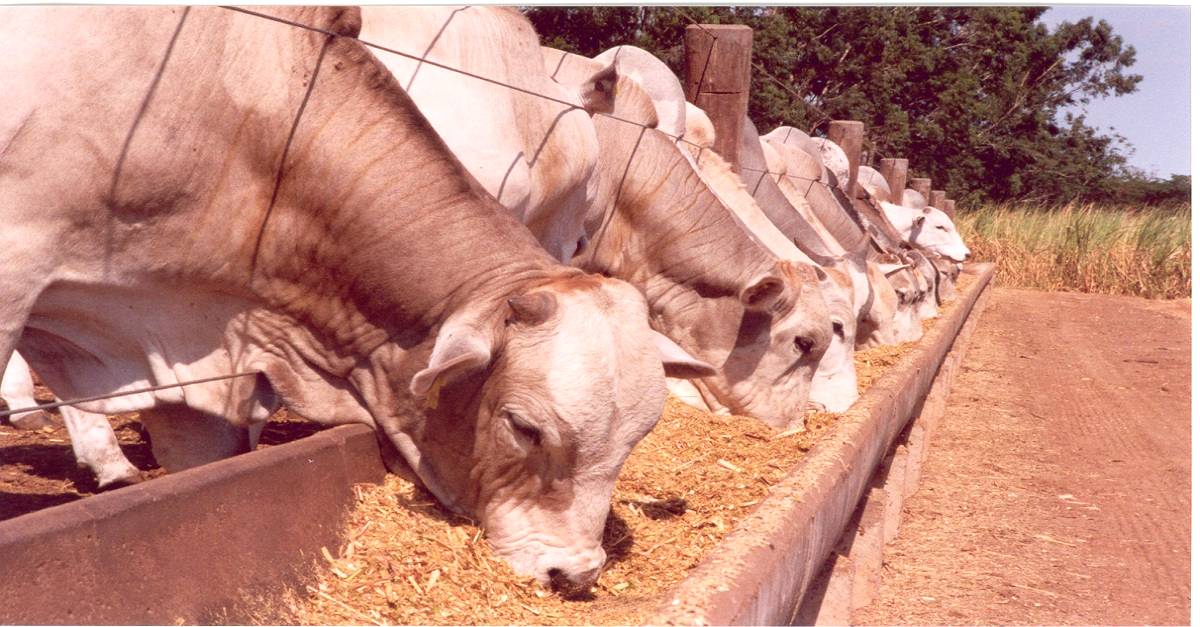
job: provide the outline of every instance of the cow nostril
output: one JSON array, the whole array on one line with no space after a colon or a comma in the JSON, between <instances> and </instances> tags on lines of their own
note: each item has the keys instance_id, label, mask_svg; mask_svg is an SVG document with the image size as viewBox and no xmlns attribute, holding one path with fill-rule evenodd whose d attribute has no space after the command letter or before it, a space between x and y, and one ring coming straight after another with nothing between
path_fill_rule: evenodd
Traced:
<instances>
[{"instance_id":1,"label":"cow nostril","mask_svg":"<svg viewBox=\"0 0 1200 627\"><path fill-rule=\"evenodd\" d=\"M547 575L550 581L550 588L562 597L569 600L588 600L592 597L591 588L594 578L590 573L585 582L581 581L575 581L562 570L557 568L547 569Z\"/></svg>"}]
</instances>

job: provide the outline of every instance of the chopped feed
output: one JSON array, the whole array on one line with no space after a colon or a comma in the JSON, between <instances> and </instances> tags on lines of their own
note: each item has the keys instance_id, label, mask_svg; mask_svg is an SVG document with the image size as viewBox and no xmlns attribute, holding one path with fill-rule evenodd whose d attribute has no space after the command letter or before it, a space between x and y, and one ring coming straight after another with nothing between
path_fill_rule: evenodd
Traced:
<instances>
[{"instance_id":1,"label":"chopped feed","mask_svg":"<svg viewBox=\"0 0 1200 627\"><path fill-rule=\"evenodd\" d=\"M624 467L616 487L603 542L610 559L589 600L566 600L528 579L517 577L502 560L492 555L480 529L469 520L446 512L427 492L403 478L390 474L383 485L357 485L358 506L348 516L346 542L335 554L328 551L305 592L257 604L256 622L317 624L631 624L658 606L670 588L683 579L804 455L837 420L836 414L809 413L806 429L777 432L752 418L710 415L671 398L657 427L639 444ZM916 344L879 347L855 353L860 392L868 388ZM975 279L964 273L958 284L961 292Z\"/></svg>"},{"instance_id":2,"label":"chopped feed","mask_svg":"<svg viewBox=\"0 0 1200 627\"><path fill-rule=\"evenodd\" d=\"M480 530L469 521L445 512L428 493L399 476L389 476L383 485L358 485L358 506L347 520L348 542L319 567L318 582L303 595L293 595L257 614L261 622L432 624L622 624L654 606L665 591L684 577L769 491L837 419L833 414L811 413L806 430L777 432L752 418L712 415L671 398L657 427L639 444L624 467L615 491L603 542L610 559L589 601L567 600L543 589L531 580L518 578L502 560L493 556Z\"/></svg>"}]
</instances>

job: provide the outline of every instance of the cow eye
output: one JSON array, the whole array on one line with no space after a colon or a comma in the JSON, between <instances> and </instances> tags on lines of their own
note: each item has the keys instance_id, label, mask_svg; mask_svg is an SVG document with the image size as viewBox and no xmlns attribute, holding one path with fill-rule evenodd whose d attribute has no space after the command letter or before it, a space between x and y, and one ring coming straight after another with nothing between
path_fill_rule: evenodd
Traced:
<instances>
[{"instance_id":1,"label":"cow eye","mask_svg":"<svg viewBox=\"0 0 1200 627\"><path fill-rule=\"evenodd\" d=\"M525 419L516 414L508 412L508 419L514 433L518 438L524 440L536 448L542 444L542 433L540 429Z\"/></svg>"},{"instance_id":2,"label":"cow eye","mask_svg":"<svg viewBox=\"0 0 1200 627\"><path fill-rule=\"evenodd\" d=\"M844 338L844 326L842 322L837 321L833 321L832 325L834 333L840 338Z\"/></svg>"},{"instance_id":3,"label":"cow eye","mask_svg":"<svg viewBox=\"0 0 1200 627\"><path fill-rule=\"evenodd\" d=\"M940 225L936 227L938 230L947 231L949 230L945 227Z\"/></svg>"},{"instance_id":4,"label":"cow eye","mask_svg":"<svg viewBox=\"0 0 1200 627\"><path fill-rule=\"evenodd\" d=\"M814 343L809 337L797 336L794 340L794 347L797 352L803 355L809 354L813 347Z\"/></svg>"}]
</instances>

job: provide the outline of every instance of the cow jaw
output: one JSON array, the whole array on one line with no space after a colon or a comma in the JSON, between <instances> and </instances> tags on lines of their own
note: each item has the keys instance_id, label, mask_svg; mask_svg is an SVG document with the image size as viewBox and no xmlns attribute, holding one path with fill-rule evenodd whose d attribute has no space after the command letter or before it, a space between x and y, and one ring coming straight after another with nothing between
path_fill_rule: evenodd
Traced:
<instances>
[{"instance_id":1,"label":"cow jaw","mask_svg":"<svg viewBox=\"0 0 1200 627\"><path fill-rule=\"evenodd\" d=\"M870 307L865 318L861 320L856 338L856 348L867 348L879 345L888 345L896 343L895 319L898 305L898 298L895 290L888 281L879 264L871 261L867 266L867 276L872 288L872 297Z\"/></svg>"},{"instance_id":2,"label":"cow jaw","mask_svg":"<svg viewBox=\"0 0 1200 627\"><path fill-rule=\"evenodd\" d=\"M830 311L830 321L841 324L842 332L833 334L829 347L822 358L813 380L809 401L829 411L839 413L847 410L857 398L857 381L853 355L857 322L857 314L852 305L852 287L846 274L827 269L830 278L821 282L822 292Z\"/></svg>"},{"instance_id":3,"label":"cow jaw","mask_svg":"<svg viewBox=\"0 0 1200 627\"><path fill-rule=\"evenodd\" d=\"M519 573L570 590L584 589L593 582L605 560L601 540L612 489L624 460L660 417L666 398L664 369L685 366L706 374L713 370L673 347L665 358L648 324L646 300L633 288L621 281L580 275L543 284L531 291L553 301L544 320L540 314L510 315L497 328L492 360L482 370L445 384L432 402L438 386L431 387L425 402L428 422L411 437L411 447L402 436L391 438L441 502L479 518L493 547Z\"/></svg>"}]
</instances>

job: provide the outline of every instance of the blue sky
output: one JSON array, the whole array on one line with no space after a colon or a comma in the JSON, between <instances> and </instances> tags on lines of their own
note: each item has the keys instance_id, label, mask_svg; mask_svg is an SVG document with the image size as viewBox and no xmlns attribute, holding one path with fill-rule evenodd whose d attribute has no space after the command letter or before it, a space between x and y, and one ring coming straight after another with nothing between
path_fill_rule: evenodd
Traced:
<instances>
[{"instance_id":1,"label":"blue sky","mask_svg":"<svg viewBox=\"0 0 1200 627\"><path fill-rule=\"evenodd\" d=\"M1131 164L1163 178L1176 174L1190 174L1190 8L1182 6L1060 5L1052 8L1042 16L1042 21L1052 27L1063 21L1075 21L1089 16L1107 21L1122 38L1136 49L1136 62L1131 71L1144 77L1137 92L1116 98L1095 99L1085 107L1089 125L1105 130L1112 127L1129 141L1135 150L1129 159Z\"/></svg>"}]
</instances>

